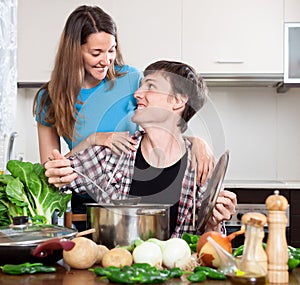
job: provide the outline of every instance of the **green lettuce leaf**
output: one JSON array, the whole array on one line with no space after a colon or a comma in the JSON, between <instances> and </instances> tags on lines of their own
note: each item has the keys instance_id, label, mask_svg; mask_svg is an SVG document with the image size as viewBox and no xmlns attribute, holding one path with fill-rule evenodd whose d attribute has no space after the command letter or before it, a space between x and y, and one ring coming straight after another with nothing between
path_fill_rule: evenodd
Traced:
<instances>
[{"instance_id":1,"label":"green lettuce leaf","mask_svg":"<svg viewBox=\"0 0 300 285\"><path fill-rule=\"evenodd\" d=\"M19 215L27 215L36 221L50 223L52 222L52 216L56 210L60 216L66 211L67 205L71 198L71 194L60 193L58 188L53 185L48 183L48 179L45 175L45 168L39 163L24 162L16 160L10 160L7 164L7 168L11 174L4 174L0 175L0 225L5 225L11 223L13 217Z\"/></svg>"}]
</instances>

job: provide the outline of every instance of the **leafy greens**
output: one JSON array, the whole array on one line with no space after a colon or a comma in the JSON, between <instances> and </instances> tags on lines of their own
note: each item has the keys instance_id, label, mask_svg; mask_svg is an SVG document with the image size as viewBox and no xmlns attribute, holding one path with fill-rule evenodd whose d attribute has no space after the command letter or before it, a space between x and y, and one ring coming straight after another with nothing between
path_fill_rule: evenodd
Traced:
<instances>
[{"instance_id":1,"label":"leafy greens","mask_svg":"<svg viewBox=\"0 0 300 285\"><path fill-rule=\"evenodd\" d=\"M13 216L28 216L35 220L42 221L51 224L52 217L55 211L58 211L58 216L61 216L66 211L67 205L71 198L72 194L60 193L54 185L48 183L44 167L38 163L24 162L16 160L10 160L7 164L7 168L11 174L4 174L0 175L0 225L5 226L11 224Z\"/></svg>"}]
</instances>

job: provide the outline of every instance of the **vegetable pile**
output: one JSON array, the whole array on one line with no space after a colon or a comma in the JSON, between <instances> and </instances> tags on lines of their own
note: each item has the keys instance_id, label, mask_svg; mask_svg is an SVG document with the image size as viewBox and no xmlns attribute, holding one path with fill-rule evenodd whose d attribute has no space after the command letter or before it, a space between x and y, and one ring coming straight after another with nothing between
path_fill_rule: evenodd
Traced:
<instances>
[{"instance_id":1,"label":"vegetable pile","mask_svg":"<svg viewBox=\"0 0 300 285\"><path fill-rule=\"evenodd\" d=\"M189 245L186 240L179 238L171 238L165 241L154 238L151 238L145 241L137 240L127 249L123 248L126 252L132 251L133 263L123 264L116 266L112 263L108 263L104 265L102 260L102 267L95 268L90 270L95 272L95 274L107 279L112 282L132 284L137 283L143 284L150 283L161 283L172 278L180 278L189 282L201 282L207 279L225 280L225 275L216 269L211 268L199 265L193 255ZM186 234L184 238L191 239L194 241L198 240L197 236ZM103 258L103 259L110 254L106 253Z\"/></svg>"},{"instance_id":2,"label":"vegetable pile","mask_svg":"<svg viewBox=\"0 0 300 285\"><path fill-rule=\"evenodd\" d=\"M180 278L186 274L186 279L190 282L201 282L207 279L223 280L226 279L224 274L214 269L207 267L199 266L194 268L193 272L185 271L179 268L175 267L168 269L160 269L147 263L135 263L130 266L124 266L120 268L119 267L111 266L107 268L99 267L88 269L97 275L107 279L111 282L116 283L133 284L137 283L142 284L147 284L162 283L170 279L175 278Z\"/></svg>"},{"instance_id":3,"label":"vegetable pile","mask_svg":"<svg viewBox=\"0 0 300 285\"><path fill-rule=\"evenodd\" d=\"M58 215L61 216L66 211L67 205L71 198L71 194L59 193L58 188L48 183L47 177L44 175L45 170L43 166L38 163L24 162L16 160L10 160L7 164L7 168L11 174L4 174L0 175L0 226L6 226L12 223L13 216L27 216L31 218L33 223L47 223L51 224L52 217L55 211L58 211Z\"/></svg>"}]
</instances>

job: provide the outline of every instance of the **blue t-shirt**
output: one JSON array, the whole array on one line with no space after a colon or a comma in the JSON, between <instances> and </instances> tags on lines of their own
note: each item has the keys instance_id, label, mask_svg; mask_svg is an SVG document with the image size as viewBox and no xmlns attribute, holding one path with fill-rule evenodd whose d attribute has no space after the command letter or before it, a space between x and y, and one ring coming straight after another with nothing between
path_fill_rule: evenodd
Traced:
<instances>
[{"instance_id":1,"label":"blue t-shirt","mask_svg":"<svg viewBox=\"0 0 300 285\"><path fill-rule=\"evenodd\" d=\"M96 86L90 89L86 89L82 88L78 96L78 100L84 103L82 104L76 103L76 108L78 112L77 123L75 124L74 141L71 141L64 137L64 139L68 145L70 150L72 149L89 135L96 132L107 132L128 131L133 134L137 129L137 125L132 122L131 118L134 112L136 105L136 101L132 94L138 89L142 73L137 69L127 65L123 66L114 68L119 72L126 72L126 74L115 79L113 87L111 88L110 83L105 79ZM44 121L44 116L47 106L42 113L41 120L36 119L38 122L46 126L52 126ZM40 92L38 99L38 106L42 95L43 92Z\"/></svg>"}]
</instances>

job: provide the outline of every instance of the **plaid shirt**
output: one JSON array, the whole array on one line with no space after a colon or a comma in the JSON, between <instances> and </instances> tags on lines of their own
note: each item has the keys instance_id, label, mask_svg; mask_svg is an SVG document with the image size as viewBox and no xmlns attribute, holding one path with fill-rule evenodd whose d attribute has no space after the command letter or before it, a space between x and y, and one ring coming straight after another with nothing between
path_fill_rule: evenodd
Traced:
<instances>
[{"instance_id":1,"label":"plaid shirt","mask_svg":"<svg viewBox=\"0 0 300 285\"><path fill-rule=\"evenodd\" d=\"M132 182L136 155L136 151L132 151L127 155L123 154L119 156L112 152L109 148L102 146L93 146L69 158L71 162L72 167L88 176L92 180L105 192L100 195L97 202L109 202L111 198L114 199L121 196L126 196L129 192ZM195 233L195 225L197 221L197 211L200 207L203 196L206 186L200 187L195 183L196 179L196 172L190 170L191 158L191 144L188 139L184 139L188 155L188 161L184 176L182 183L182 187L179 204L176 227L172 237L180 237L184 232ZM86 179L79 175L75 180L64 188L64 190L70 190L78 192L87 192L91 197L95 199L93 193L99 190L91 183L87 183ZM136 139L141 143L142 133L137 132ZM194 204L194 198L197 202Z\"/></svg>"}]
</instances>

